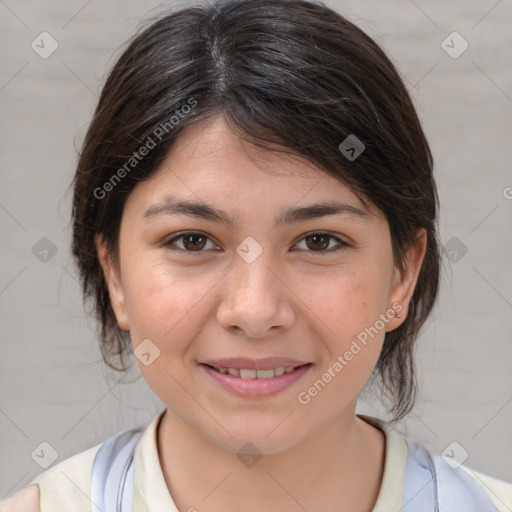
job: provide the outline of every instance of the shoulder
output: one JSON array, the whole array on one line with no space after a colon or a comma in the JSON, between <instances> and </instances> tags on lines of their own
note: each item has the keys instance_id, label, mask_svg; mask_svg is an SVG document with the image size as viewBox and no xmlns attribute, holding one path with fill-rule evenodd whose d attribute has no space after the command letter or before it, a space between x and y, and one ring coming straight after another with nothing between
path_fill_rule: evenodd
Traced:
<instances>
[{"instance_id":1,"label":"shoulder","mask_svg":"<svg viewBox=\"0 0 512 512\"><path fill-rule=\"evenodd\" d=\"M403 471L404 476L403 495L403 511L432 510L432 499L437 499L443 506L442 510L453 511L457 510L485 512L512 512L512 482L508 482L480 472L460 463L453 458L441 455L431 451L419 441L408 436L386 421L371 417L371 421L386 433L387 446L386 458L393 461L394 473ZM404 456L403 441L406 447Z\"/></svg>"},{"instance_id":2,"label":"shoulder","mask_svg":"<svg viewBox=\"0 0 512 512\"><path fill-rule=\"evenodd\" d=\"M497 509L501 512L509 512L512 508L512 483L508 482L502 480L480 472L463 465L461 467L466 473L470 475L473 480L489 497Z\"/></svg>"},{"instance_id":3,"label":"shoulder","mask_svg":"<svg viewBox=\"0 0 512 512\"><path fill-rule=\"evenodd\" d=\"M146 427L142 426L121 431L94 446L68 458L55 465L38 475L25 487L6 499L0 502L0 512L91 512L91 485L94 466L97 481L103 470L108 470L113 463L113 458L126 455L127 446L131 449L138 441L141 434L146 434L146 443L150 443L154 436L154 432L159 419L165 413L165 408ZM104 448L100 454L99 449Z\"/></svg>"},{"instance_id":4,"label":"shoulder","mask_svg":"<svg viewBox=\"0 0 512 512\"><path fill-rule=\"evenodd\" d=\"M23 488L7 500L0 502L0 512L44 512L48 511L55 512L83 512L89 512L91 506L90 499L91 471L96 453L102 442L90 448L70 457L53 466L40 474L31 481L28 486ZM69 504L73 505L71 510Z\"/></svg>"},{"instance_id":5,"label":"shoulder","mask_svg":"<svg viewBox=\"0 0 512 512\"><path fill-rule=\"evenodd\" d=\"M411 472L411 481L425 483L434 475L440 504L445 506L447 510L459 510L486 512L510 512L512 508L512 484L475 470L450 458L431 451L414 439L407 438L409 453L409 460ZM430 460L424 457L428 454Z\"/></svg>"}]
</instances>

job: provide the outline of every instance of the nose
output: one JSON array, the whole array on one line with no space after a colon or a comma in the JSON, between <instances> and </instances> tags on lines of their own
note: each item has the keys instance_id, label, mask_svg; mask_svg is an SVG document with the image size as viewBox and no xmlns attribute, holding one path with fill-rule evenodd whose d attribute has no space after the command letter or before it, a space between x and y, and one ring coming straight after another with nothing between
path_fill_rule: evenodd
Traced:
<instances>
[{"instance_id":1,"label":"nose","mask_svg":"<svg viewBox=\"0 0 512 512\"><path fill-rule=\"evenodd\" d=\"M217 318L220 325L225 329L249 338L262 338L270 334L275 335L275 330L284 330L290 328L295 320L295 309L293 305L294 294L284 274L275 263L271 261L269 251L263 251L258 258L250 263L237 255L232 268L224 282L224 287L222 291L222 299L217 312Z\"/></svg>"}]
</instances>

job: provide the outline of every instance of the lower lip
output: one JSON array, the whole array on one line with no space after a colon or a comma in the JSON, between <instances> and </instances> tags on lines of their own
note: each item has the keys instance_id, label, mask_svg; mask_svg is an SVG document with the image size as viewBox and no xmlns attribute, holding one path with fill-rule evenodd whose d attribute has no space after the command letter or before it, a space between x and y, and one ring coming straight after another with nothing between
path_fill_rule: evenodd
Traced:
<instances>
[{"instance_id":1,"label":"lower lip","mask_svg":"<svg viewBox=\"0 0 512 512\"><path fill-rule=\"evenodd\" d=\"M231 392L235 395L246 398L259 398L270 397L276 395L296 382L308 371L312 364L302 365L291 372L276 377L261 379L244 379L227 374L223 374L204 364L199 365L214 381L218 383L225 389Z\"/></svg>"}]
</instances>

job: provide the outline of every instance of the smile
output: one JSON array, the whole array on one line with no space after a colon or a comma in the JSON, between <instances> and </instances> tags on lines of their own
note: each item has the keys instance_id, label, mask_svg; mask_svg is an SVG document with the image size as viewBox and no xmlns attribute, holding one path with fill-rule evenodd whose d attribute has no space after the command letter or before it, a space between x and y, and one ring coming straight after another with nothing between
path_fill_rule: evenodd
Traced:
<instances>
[{"instance_id":1,"label":"smile","mask_svg":"<svg viewBox=\"0 0 512 512\"><path fill-rule=\"evenodd\" d=\"M311 363L295 367L278 367L273 369L259 370L250 369L218 368L205 364L199 364L199 368L205 373L211 382L234 395L245 398L265 398L275 396L299 381L309 370L314 365Z\"/></svg>"},{"instance_id":2,"label":"smile","mask_svg":"<svg viewBox=\"0 0 512 512\"><path fill-rule=\"evenodd\" d=\"M244 379L261 379L272 378L280 376L285 373L289 373L293 371L296 367L290 366L292 367L279 367L272 369L261 370L247 369L228 368L222 367L211 367L220 373L227 374Z\"/></svg>"}]
</instances>

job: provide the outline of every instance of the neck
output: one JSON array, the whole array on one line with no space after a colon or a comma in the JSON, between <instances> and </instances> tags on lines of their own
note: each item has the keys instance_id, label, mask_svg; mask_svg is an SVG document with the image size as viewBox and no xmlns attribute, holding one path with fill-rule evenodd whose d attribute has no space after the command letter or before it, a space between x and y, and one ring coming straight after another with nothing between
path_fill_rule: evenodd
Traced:
<instances>
[{"instance_id":1,"label":"neck","mask_svg":"<svg viewBox=\"0 0 512 512\"><path fill-rule=\"evenodd\" d=\"M173 500L179 510L201 510L230 512L239 511L249 512L270 509L284 511L311 510L371 512L377 498L382 480L385 452L385 437L382 432L356 416L354 410L337 417L322 429L293 447L278 453L266 454L257 460L253 458L243 465L237 454L216 444L166 410L158 426L157 434L158 452L165 480Z\"/></svg>"}]
</instances>

